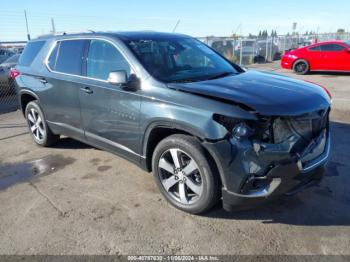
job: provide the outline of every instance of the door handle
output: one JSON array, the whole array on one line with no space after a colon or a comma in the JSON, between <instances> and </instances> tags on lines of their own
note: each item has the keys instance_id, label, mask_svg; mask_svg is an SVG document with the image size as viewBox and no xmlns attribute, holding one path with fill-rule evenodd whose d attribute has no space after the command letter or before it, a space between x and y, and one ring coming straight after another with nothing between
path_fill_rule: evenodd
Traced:
<instances>
[{"instance_id":1,"label":"door handle","mask_svg":"<svg viewBox=\"0 0 350 262\"><path fill-rule=\"evenodd\" d=\"M38 78L39 82L40 82L44 84L47 84L48 82L45 78L41 77Z\"/></svg>"},{"instance_id":2,"label":"door handle","mask_svg":"<svg viewBox=\"0 0 350 262\"><path fill-rule=\"evenodd\" d=\"M89 87L83 87L85 88L81 88L81 90L88 94L92 94L93 93L93 89L92 91Z\"/></svg>"}]
</instances>

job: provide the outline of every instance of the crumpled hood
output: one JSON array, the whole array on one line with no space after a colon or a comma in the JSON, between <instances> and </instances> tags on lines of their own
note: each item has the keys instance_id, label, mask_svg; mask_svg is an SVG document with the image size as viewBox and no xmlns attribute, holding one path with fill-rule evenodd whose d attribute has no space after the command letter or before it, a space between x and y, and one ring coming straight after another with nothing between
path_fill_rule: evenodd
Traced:
<instances>
[{"instance_id":1,"label":"crumpled hood","mask_svg":"<svg viewBox=\"0 0 350 262\"><path fill-rule=\"evenodd\" d=\"M320 87L314 84L303 81L290 78L272 73L261 72L257 71L247 71L247 72L218 79L189 83L174 83L168 84L169 88L180 90L196 94L208 96L246 105L256 110L259 114L268 116L271 115L288 115L292 116L329 108L331 101L325 91Z\"/></svg>"}]
</instances>

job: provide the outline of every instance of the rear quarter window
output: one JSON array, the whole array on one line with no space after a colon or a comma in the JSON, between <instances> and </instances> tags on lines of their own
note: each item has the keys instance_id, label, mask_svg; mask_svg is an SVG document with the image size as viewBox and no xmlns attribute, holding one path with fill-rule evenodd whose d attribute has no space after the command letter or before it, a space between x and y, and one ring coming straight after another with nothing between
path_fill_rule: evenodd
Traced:
<instances>
[{"instance_id":1,"label":"rear quarter window","mask_svg":"<svg viewBox=\"0 0 350 262\"><path fill-rule=\"evenodd\" d=\"M36 41L32 42L29 42L26 46L21 55L19 59L19 64L23 66L30 66L33 61L44 45L45 43L45 41Z\"/></svg>"}]
</instances>

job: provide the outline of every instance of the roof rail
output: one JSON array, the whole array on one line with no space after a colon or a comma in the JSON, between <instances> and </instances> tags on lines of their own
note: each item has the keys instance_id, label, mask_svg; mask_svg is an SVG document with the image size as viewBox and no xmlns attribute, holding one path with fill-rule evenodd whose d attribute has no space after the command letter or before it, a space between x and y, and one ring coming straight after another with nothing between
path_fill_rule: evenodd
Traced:
<instances>
[{"instance_id":1,"label":"roof rail","mask_svg":"<svg viewBox=\"0 0 350 262\"><path fill-rule=\"evenodd\" d=\"M72 31L68 32L68 31L57 32L53 33L45 34L38 36L38 38L45 38L54 36L58 36L74 34L91 33L95 33L95 31L93 30L87 29L89 30L83 31Z\"/></svg>"}]
</instances>

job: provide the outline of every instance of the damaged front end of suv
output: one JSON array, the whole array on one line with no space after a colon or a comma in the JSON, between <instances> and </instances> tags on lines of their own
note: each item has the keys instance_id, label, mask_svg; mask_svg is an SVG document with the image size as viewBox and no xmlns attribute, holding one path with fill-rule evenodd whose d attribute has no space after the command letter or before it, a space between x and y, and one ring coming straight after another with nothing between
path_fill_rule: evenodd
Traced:
<instances>
[{"instance_id":1,"label":"damaged front end of suv","mask_svg":"<svg viewBox=\"0 0 350 262\"><path fill-rule=\"evenodd\" d=\"M329 116L330 108L295 116L271 116L267 117L258 115L256 121L249 120L245 121L219 115L213 115L214 120L225 126L229 132L226 139L215 143L205 142L204 144L222 168L224 186L222 192L224 208L230 210L239 206L253 206L277 196L293 194L321 180L324 172L324 166L328 160L330 151Z\"/></svg>"},{"instance_id":2,"label":"damaged front end of suv","mask_svg":"<svg viewBox=\"0 0 350 262\"><path fill-rule=\"evenodd\" d=\"M213 113L213 120L227 130L226 138L215 141L205 140L202 145L207 149L217 164L223 185L222 194L224 207L228 210L240 206L253 206L276 196L293 194L321 180L324 172L324 167L330 156L330 142L329 119L331 100L329 92L317 85L280 76L248 71L243 74L230 78L198 84L194 83L190 85L177 85L178 89L211 98L226 103L233 103L253 116L253 119L242 119L219 113Z\"/></svg>"}]
</instances>

